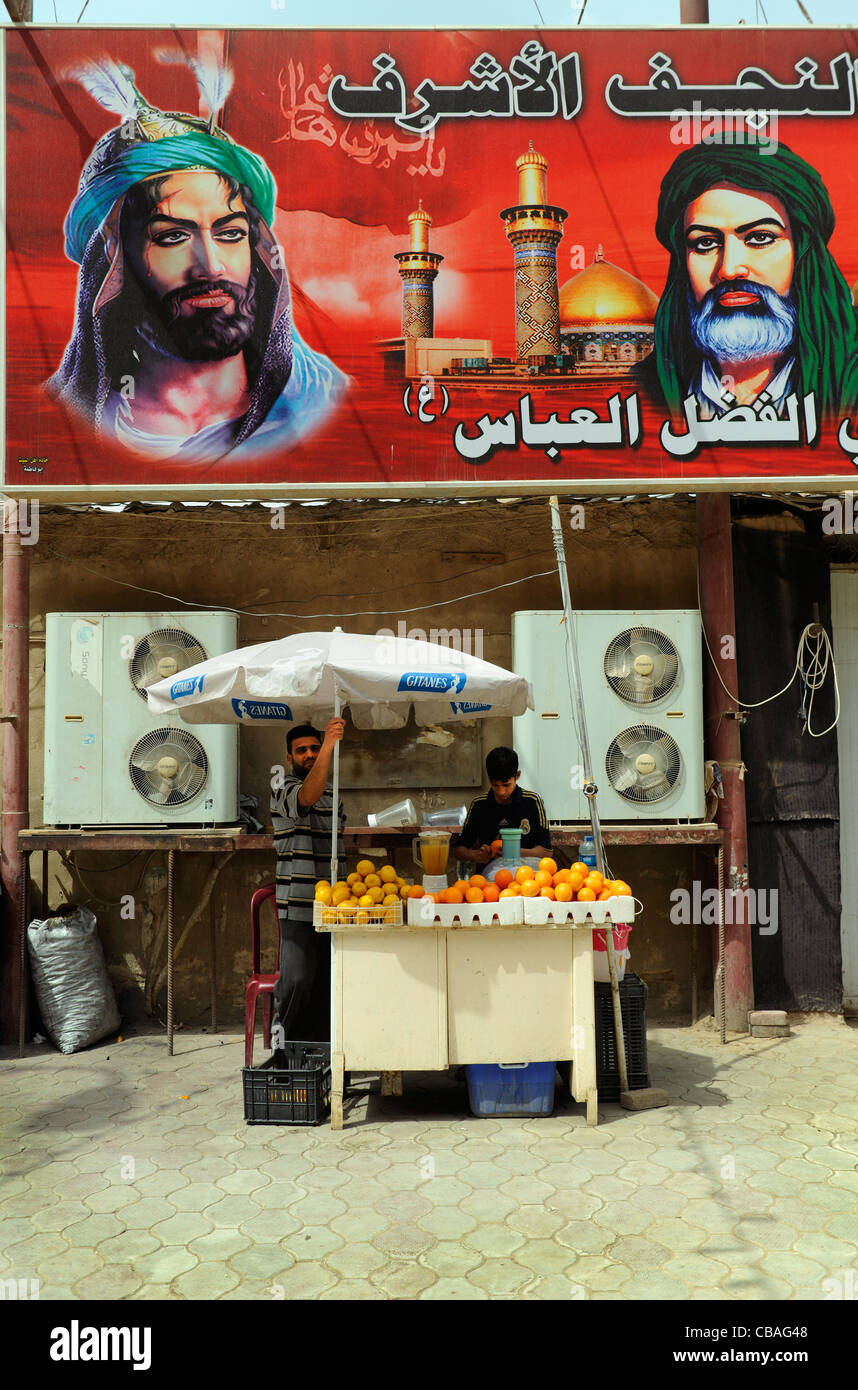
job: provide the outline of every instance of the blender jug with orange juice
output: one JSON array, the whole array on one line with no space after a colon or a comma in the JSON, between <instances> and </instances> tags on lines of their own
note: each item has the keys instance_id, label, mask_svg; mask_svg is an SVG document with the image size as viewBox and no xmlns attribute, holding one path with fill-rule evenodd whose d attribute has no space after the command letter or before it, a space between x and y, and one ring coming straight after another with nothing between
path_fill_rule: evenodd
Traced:
<instances>
[{"instance_id":1,"label":"blender jug with orange juice","mask_svg":"<svg viewBox=\"0 0 858 1390\"><path fill-rule=\"evenodd\" d=\"M413 860L423 871L422 885L426 893L442 892L447 886L447 869L451 836L449 831L425 830L413 839Z\"/></svg>"}]
</instances>

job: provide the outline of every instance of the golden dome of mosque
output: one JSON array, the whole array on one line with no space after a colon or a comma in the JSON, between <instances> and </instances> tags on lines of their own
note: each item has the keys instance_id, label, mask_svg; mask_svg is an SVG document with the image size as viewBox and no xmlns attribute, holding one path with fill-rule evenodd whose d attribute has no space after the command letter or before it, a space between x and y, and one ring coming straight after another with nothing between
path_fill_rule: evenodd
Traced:
<instances>
[{"instance_id":1,"label":"golden dome of mosque","mask_svg":"<svg viewBox=\"0 0 858 1390\"><path fill-rule=\"evenodd\" d=\"M562 329L607 327L611 325L651 326L654 321L659 299L643 282L605 259L600 245L592 264L576 274L561 287L559 294L560 325Z\"/></svg>"}]
</instances>

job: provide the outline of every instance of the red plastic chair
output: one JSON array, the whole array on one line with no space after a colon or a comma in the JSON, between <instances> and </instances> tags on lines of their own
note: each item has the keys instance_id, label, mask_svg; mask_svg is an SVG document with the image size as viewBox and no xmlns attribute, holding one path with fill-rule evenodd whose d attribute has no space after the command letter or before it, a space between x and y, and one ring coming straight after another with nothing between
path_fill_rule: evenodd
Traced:
<instances>
[{"instance_id":1,"label":"red plastic chair","mask_svg":"<svg viewBox=\"0 0 858 1390\"><path fill-rule=\"evenodd\" d=\"M245 1067L252 1067L252 1061L257 1002L262 995L263 1031L264 1046L270 1049L273 992L279 973L280 940L279 923L275 914L278 929L277 938L277 967L274 974L260 973L260 913L263 903L270 901L275 904L276 884L268 884L254 891L251 902L252 964L253 972L246 989L245 1024Z\"/></svg>"}]
</instances>

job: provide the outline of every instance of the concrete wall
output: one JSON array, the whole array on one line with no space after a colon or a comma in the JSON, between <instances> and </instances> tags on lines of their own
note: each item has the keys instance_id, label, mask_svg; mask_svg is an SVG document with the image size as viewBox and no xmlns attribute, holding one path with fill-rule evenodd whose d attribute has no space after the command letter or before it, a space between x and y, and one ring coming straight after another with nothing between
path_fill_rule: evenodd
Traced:
<instances>
[{"instance_id":1,"label":"concrete wall","mask_svg":"<svg viewBox=\"0 0 858 1390\"><path fill-rule=\"evenodd\" d=\"M280 515L254 507L104 513L42 510L39 542L31 550L31 825L42 824L44 677L44 616L47 611L182 610L183 603L240 609L240 645L340 624L347 630L369 632L398 625L481 630L484 659L509 665L511 613L516 609L560 606L556 574L497 589L512 580L554 567L547 501L509 503L289 506ZM694 502L683 500L588 502L582 528L565 530L573 601L576 607L696 607ZM49 856L49 905L71 898L88 902L96 911L110 971L125 1018L141 1017L163 994L165 886L164 858L79 852L74 864ZM244 853L235 857L194 855L179 858L176 935L194 917L176 967L176 1016L189 1023L207 1022L210 910L217 940L219 1020L234 1023L243 1016L243 994L250 967L248 916L251 891L274 876L270 856ZM634 965L650 982L652 1011L673 1017L690 1009L690 928L671 927L667 920L668 892L691 873L691 851L655 849L617 852L612 863L646 898L647 914L632 937ZM241 729L241 789L259 797L261 819L267 822L271 769L285 761L283 736L276 728ZM402 788L347 792L349 821L363 821L367 812L408 794L421 806L455 804L476 794L473 786L428 793L409 783L405 767ZM488 719L481 728L483 750L511 739L510 720ZM701 938L699 979L712 1004L708 941ZM135 918L123 917L120 898L133 894ZM39 860L34 857L34 903L38 903ZM455 598L492 587L496 591L471 598ZM571 521L571 503L563 503L564 517ZM442 607L419 610L447 598Z\"/></svg>"}]
</instances>

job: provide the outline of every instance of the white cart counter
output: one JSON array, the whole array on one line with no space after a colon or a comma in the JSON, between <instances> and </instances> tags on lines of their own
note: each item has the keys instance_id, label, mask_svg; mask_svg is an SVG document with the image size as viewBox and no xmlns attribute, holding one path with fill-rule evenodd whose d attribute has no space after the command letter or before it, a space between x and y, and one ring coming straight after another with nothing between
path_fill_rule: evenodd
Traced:
<instances>
[{"instance_id":1,"label":"white cart counter","mask_svg":"<svg viewBox=\"0 0 858 1390\"><path fill-rule=\"evenodd\" d=\"M331 1128L343 1128L343 1071L393 1072L443 1070L452 1065L477 1063L571 1061L571 1095L587 1107L587 1125L598 1123L597 1103L592 925L538 926L461 925L450 926L316 927L333 935Z\"/></svg>"}]
</instances>

